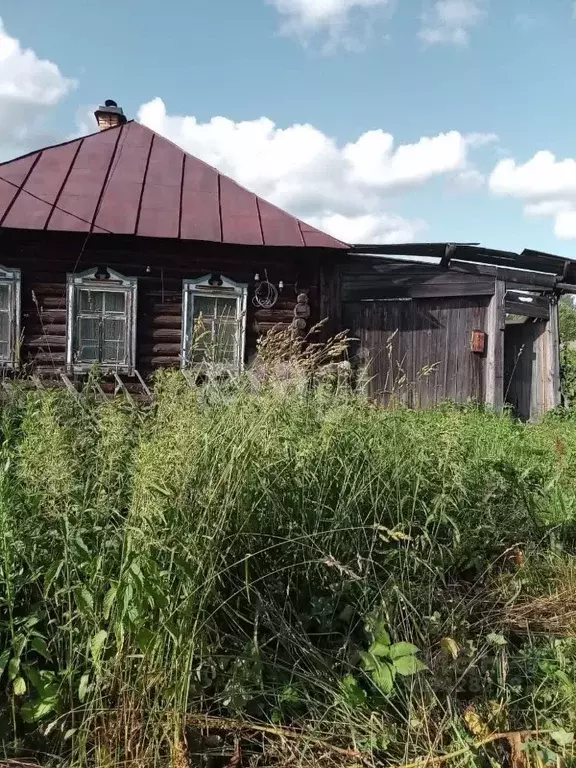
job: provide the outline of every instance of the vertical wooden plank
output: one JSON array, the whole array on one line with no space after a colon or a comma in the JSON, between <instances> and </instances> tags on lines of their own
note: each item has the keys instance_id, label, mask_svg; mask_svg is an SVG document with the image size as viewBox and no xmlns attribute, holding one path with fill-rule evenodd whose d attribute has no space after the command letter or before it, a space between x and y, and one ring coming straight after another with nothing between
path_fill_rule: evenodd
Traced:
<instances>
[{"instance_id":1,"label":"vertical wooden plank","mask_svg":"<svg viewBox=\"0 0 576 768\"><path fill-rule=\"evenodd\" d=\"M561 404L560 356L559 319L558 301L554 300L550 302L550 318L546 325L544 337L547 358L545 362L545 370L547 374L547 399L546 406L547 410L552 410Z\"/></svg>"},{"instance_id":2,"label":"vertical wooden plank","mask_svg":"<svg viewBox=\"0 0 576 768\"><path fill-rule=\"evenodd\" d=\"M501 280L495 280L495 293L490 301L486 315L486 327L488 336L487 343L487 352L485 368L485 402L497 410L502 409L504 401L504 359L505 299L505 282Z\"/></svg>"},{"instance_id":3,"label":"vertical wooden plank","mask_svg":"<svg viewBox=\"0 0 576 768\"><path fill-rule=\"evenodd\" d=\"M342 316L342 306L341 289L340 264L336 263L323 262L320 267L320 319L326 321L324 328L324 335L326 338L346 329L343 327Z\"/></svg>"}]
</instances>

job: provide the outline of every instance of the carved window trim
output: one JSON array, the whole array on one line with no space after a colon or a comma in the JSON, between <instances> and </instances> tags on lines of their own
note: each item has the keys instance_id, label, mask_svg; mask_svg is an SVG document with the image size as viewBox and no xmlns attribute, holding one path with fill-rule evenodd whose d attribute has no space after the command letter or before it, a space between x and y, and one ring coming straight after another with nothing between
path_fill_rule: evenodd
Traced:
<instances>
[{"instance_id":1,"label":"carved window trim","mask_svg":"<svg viewBox=\"0 0 576 768\"><path fill-rule=\"evenodd\" d=\"M90 371L96 364L101 371L134 374L136 354L137 306L137 278L127 277L107 267L96 267L80 273L67 275L67 325L66 348L66 366L68 371L74 373L84 373ZM124 355L120 361L83 359L77 347L79 318L90 319L100 319L102 324L106 319L116 319L124 321ZM104 303L103 309L92 313L81 311L81 292L121 293L124 295L124 311L107 312ZM104 340L102 336L99 340L99 357L102 358Z\"/></svg>"},{"instance_id":2,"label":"carved window trim","mask_svg":"<svg viewBox=\"0 0 576 768\"><path fill-rule=\"evenodd\" d=\"M195 300L199 297L215 299L224 298L233 298L236 302L236 330L234 350L234 360L216 363L216 367L233 372L238 372L243 370L246 340L247 301L248 293L248 284L238 283L222 275L212 274L195 279L183 279L183 305L181 359L183 368L200 365L203 363L194 363L189 359L192 350L195 325L194 315L195 309Z\"/></svg>"},{"instance_id":3,"label":"carved window trim","mask_svg":"<svg viewBox=\"0 0 576 768\"><path fill-rule=\"evenodd\" d=\"M0 367L6 369L16 369L19 365L19 352L21 328L21 269L6 267L0 264L0 286L6 286L8 295L5 307L0 308L0 313L8 315L8 330L6 339L1 340L7 342L6 350L3 355L0 347Z\"/></svg>"}]
</instances>

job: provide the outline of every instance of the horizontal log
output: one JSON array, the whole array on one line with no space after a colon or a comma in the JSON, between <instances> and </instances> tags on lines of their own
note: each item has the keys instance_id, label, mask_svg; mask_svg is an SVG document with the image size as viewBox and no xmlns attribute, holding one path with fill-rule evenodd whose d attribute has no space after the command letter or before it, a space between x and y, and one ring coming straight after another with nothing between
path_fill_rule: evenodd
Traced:
<instances>
[{"instance_id":1,"label":"horizontal log","mask_svg":"<svg viewBox=\"0 0 576 768\"><path fill-rule=\"evenodd\" d=\"M30 322L26 320L24 321L25 333L26 336L37 336L41 335L54 336L58 336L62 337L66 335L67 327L65 323L58 323L40 324L37 322Z\"/></svg>"},{"instance_id":2,"label":"horizontal log","mask_svg":"<svg viewBox=\"0 0 576 768\"><path fill-rule=\"evenodd\" d=\"M280 330L287 330L291 327L291 323L283 323L261 322L255 322L251 324L251 329L258 334L265 333L274 328Z\"/></svg>"},{"instance_id":3,"label":"horizontal log","mask_svg":"<svg viewBox=\"0 0 576 768\"><path fill-rule=\"evenodd\" d=\"M155 327L181 329L182 324L181 311L180 307L180 313L171 315L163 314L152 314L148 316L148 320L151 325Z\"/></svg>"},{"instance_id":4,"label":"horizontal log","mask_svg":"<svg viewBox=\"0 0 576 768\"><path fill-rule=\"evenodd\" d=\"M65 302L66 294L66 283L57 282L55 283L34 283L31 285L27 286L29 294L34 293L41 304L42 302L42 298L46 296L61 296Z\"/></svg>"},{"instance_id":5,"label":"horizontal log","mask_svg":"<svg viewBox=\"0 0 576 768\"><path fill-rule=\"evenodd\" d=\"M24 348L36 348L41 347L51 349L65 349L66 345L66 336L42 335L29 338L25 337L24 344Z\"/></svg>"},{"instance_id":6,"label":"horizontal log","mask_svg":"<svg viewBox=\"0 0 576 768\"><path fill-rule=\"evenodd\" d=\"M175 342L180 342L182 334L181 329L171 328L167 328L163 329L159 328L152 328L148 325L143 327L139 327L139 339L143 342L151 340L158 341Z\"/></svg>"},{"instance_id":7,"label":"horizontal log","mask_svg":"<svg viewBox=\"0 0 576 768\"><path fill-rule=\"evenodd\" d=\"M40 323L44 324L51 323L56 323L65 324L67 316L65 305L63 308L59 309L42 310L38 311L35 307L34 309L29 309L23 313L24 317L28 317L31 321L35 320Z\"/></svg>"},{"instance_id":8,"label":"horizontal log","mask_svg":"<svg viewBox=\"0 0 576 768\"><path fill-rule=\"evenodd\" d=\"M43 311L54 309L60 309L65 308L66 304L66 297L63 293L62 296L45 296L39 297L39 302L40 306ZM35 312L37 307L34 307Z\"/></svg>"},{"instance_id":9,"label":"horizontal log","mask_svg":"<svg viewBox=\"0 0 576 768\"><path fill-rule=\"evenodd\" d=\"M59 352L52 354L44 352L33 353L29 352L27 356L28 360L37 364L44 364L50 366L64 366L66 361L65 354Z\"/></svg>"},{"instance_id":10,"label":"horizontal log","mask_svg":"<svg viewBox=\"0 0 576 768\"><path fill-rule=\"evenodd\" d=\"M152 368L159 367L180 367L180 359L173 356L163 355L159 355L157 356L143 356L138 359L138 369L148 367Z\"/></svg>"},{"instance_id":11,"label":"horizontal log","mask_svg":"<svg viewBox=\"0 0 576 768\"><path fill-rule=\"evenodd\" d=\"M160 355L173 357L179 359L181 352L181 343L156 343L154 344L142 344L139 348L139 353L143 356L149 356Z\"/></svg>"},{"instance_id":12,"label":"horizontal log","mask_svg":"<svg viewBox=\"0 0 576 768\"><path fill-rule=\"evenodd\" d=\"M182 312L182 299L181 293L177 300L169 303L161 303L151 302L150 307L153 314L160 315L176 315L180 316Z\"/></svg>"},{"instance_id":13,"label":"horizontal log","mask_svg":"<svg viewBox=\"0 0 576 768\"><path fill-rule=\"evenodd\" d=\"M294 309L277 310L275 307L271 309L258 309L254 310L253 315L254 320L260 322L291 322L294 316ZM250 307L249 309L249 315L250 313Z\"/></svg>"}]
</instances>

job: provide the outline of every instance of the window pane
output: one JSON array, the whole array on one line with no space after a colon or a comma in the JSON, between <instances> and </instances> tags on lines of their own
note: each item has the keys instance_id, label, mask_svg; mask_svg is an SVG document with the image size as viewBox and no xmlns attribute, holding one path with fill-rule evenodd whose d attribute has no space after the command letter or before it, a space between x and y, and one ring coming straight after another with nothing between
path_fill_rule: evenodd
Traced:
<instances>
[{"instance_id":1,"label":"window pane","mask_svg":"<svg viewBox=\"0 0 576 768\"><path fill-rule=\"evenodd\" d=\"M125 358L125 318L105 318L103 322L103 350L102 361L107 362L122 363Z\"/></svg>"},{"instance_id":2,"label":"window pane","mask_svg":"<svg viewBox=\"0 0 576 768\"><path fill-rule=\"evenodd\" d=\"M215 317L214 316L216 309L216 299L208 297L194 296L193 301L193 317L198 318L201 314L204 319Z\"/></svg>"},{"instance_id":3,"label":"window pane","mask_svg":"<svg viewBox=\"0 0 576 768\"><path fill-rule=\"evenodd\" d=\"M217 298L217 306L216 313L219 318L231 321L236 321L237 315L237 298Z\"/></svg>"},{"instance_id":4,"label":"window pane","mask_svg":"<svg viewBox=\"0 0 576 768\"><path fill-rule=\"evenodd\" d=\"M100 320L93 318L79 318L78 323L78 332L76 358L78 362L94 362L99 360L100 332L99 334L100 324Z\"/></svg>"},{"instance_id":5,"label":"window pane","mask_svg":"<svg viewBox=\"0 0 576 768\"><path fill-rule=\"evenodd\" d=\"M103 308L103 292L99 291L80 290L80 312L101 312Z\"/></svg>"},{"instance_id":6,"label":"window pane","mask_svg":"<svg viewBox=\"0 0 576 768\"><path fill-rule=\"evenodd\" d=\"M105 292L105 312L119 312L123 313L125 310L125 293L118 291Z\"/></svg>"},{"instance_id":7,"label":"window pane","mask_svg":"<svg viewBox=\"0 0 576 768\"><path fill-rule=\"evenodd\" d=\"M217 362L226 362L231 363L235 362L236 356L236 343L237 327L236 323L224 322L215 323L213 340L214 348L214 354Z\"/></svg>"},{"instance_id":8,"label":"window pane","mask_svg":"<svg viewBox=\"0 0 576 768\"><path fill-rule=\"evenodd\" d=\"M10 316L8 312L4 311L0 311L0 358L5 359L9 357L10 353Z\"/></svg>"},{"instance_id":9,"label":"window pane","mask_svg":"<svg viewBox=\"0 0 576 768\"><path fill-rule=\"evenodd\" d=\"M10 287L7 285L0 285L0 309L9 310L10 306L9 301L10 303Z\"/></svg>"}]
</instances>

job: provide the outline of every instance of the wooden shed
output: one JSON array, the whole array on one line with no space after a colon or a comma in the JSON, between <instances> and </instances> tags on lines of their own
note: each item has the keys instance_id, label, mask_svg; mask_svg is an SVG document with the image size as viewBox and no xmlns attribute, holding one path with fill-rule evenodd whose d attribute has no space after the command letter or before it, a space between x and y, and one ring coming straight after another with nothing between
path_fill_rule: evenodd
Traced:
<instances>
[{"instance_id":1,"label":"wooden shed","mask_svg":"<svg viewBox=\"0 0 576 768\"><path fill-rule=\"evenodd\" d=\"M519 255L464 245L349 246L275 207L139 123L127 120L114 102L108 102L96 112L99 132L0 164L0 364L6 375L32 374L57 381L80 382L96 363L115 387L140 388L157 367L189 365L208 350L194 346L194 329L200 315L221 366L238 370L252 359L258 335L279 324L303 332L323 317L332 331L348 328L357 339L351 355L354 368L365 375L369 392L385 402L395 395L413 407L426 407L446 399L483 401L498 407L510 401L521 418L535 418L560 402L556 298L576 281L571 261L528 251Z\"/></svg>"}]
</instances>

